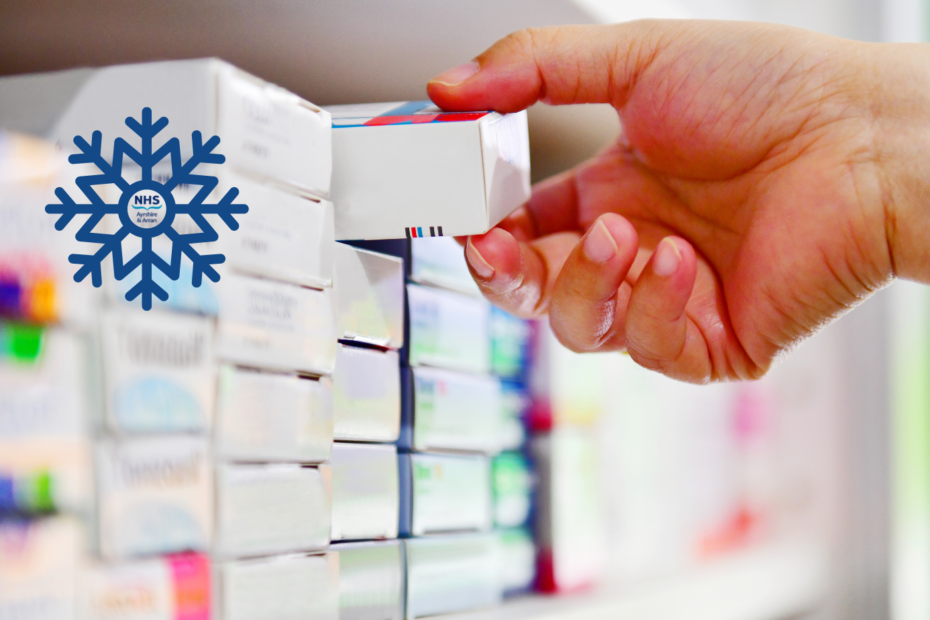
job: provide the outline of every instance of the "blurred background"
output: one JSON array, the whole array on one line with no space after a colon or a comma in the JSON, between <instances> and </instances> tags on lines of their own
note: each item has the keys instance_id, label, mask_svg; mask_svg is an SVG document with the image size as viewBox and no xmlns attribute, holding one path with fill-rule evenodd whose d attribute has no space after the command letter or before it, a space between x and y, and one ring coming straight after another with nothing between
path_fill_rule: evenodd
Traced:
<instances>
[{"instance_id":1,"label":"blurred background","mask_svg":"<svg viewBox=\"0 0 930 620\"><path fill-rule=\"evenodd\" d=\"M535 393L555 425L596 427L601 457L595 465L603 523L583 525L604 533L596 544L606 557L595 560L609 585L591 594L523 603L518 611L487 612L483 617L619 617L745 619L930 620L930 297L922 287L899 281L805 343L761 381L747 386L689 387L641 372L620 356L598 356L580 361L564 352L550 354L535 375ZM218 57L320 105L424 99L427 79L472 57L509 32L529 26L613 22L650 17L744 20L776 22L863 41L925 41L930 11L923 0L475 0L457 3L420 0L319 2L310 0L163 0L154 4L127 0L1 0L0 5L0 75L166 59ZM529 114L533 181L572 167L612 141L619 130L615 112L607 106L536 107ZM557 348L543 327L536 346Z\"/></svg>"}]
</instances>

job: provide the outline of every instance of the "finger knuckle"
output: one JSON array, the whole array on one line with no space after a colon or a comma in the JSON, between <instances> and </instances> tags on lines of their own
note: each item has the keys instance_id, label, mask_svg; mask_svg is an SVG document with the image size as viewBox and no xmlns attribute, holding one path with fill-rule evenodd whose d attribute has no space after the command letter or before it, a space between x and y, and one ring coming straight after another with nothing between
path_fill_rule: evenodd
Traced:
<instances>
[{"instance_id":1,"label":"finger knuckle","mask_svg":"<svg viewBox=\"0 0 930 620\"><path fill-rule=\"evenodd\" d=\"M510 33L501 40L501 45L511 49L515 49L525 53L531 53L534 46L534 31L538 31L538 28L526 28Z\"/></svg>"}]
</instances>

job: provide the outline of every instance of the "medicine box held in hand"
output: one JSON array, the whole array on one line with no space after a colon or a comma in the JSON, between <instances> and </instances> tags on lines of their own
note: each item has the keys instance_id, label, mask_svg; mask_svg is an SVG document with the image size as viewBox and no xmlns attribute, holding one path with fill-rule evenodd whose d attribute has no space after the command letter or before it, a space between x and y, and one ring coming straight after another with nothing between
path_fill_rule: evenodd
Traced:
<instances>
[{"instance_id":1,"label":"medicine box held in hand","mask_svg":"<svg viewBox=\"0 0 930 620\"><path fill-rule=\"evenodd\" d=\"M530 197L530 176L528 132L526 112L502 115L492 111L445 113L427 101L338 106L327 108L333 118L333 175L331 196L336 208L336 239L352 240L431 237L479 234L486 232Z\"/></svg>"}]
</instances>

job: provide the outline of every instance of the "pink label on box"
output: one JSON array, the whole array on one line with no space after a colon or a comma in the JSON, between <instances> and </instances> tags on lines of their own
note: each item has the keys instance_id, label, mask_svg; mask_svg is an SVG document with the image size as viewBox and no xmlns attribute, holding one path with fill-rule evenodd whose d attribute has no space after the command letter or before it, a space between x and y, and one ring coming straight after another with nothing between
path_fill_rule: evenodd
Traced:
<instances>
[{"instance_id":1,"label":"pink label on box","mask_svg":"<svg viewBox=\"0 0 930 620\"><path fill-rule=\"evenodd\" d=\"M176 611L175 620L210 620L211 585L209 559L205 556L198 554L185 554L168 558L175 592L175 607Z\"/></svg>"}]
</instances>

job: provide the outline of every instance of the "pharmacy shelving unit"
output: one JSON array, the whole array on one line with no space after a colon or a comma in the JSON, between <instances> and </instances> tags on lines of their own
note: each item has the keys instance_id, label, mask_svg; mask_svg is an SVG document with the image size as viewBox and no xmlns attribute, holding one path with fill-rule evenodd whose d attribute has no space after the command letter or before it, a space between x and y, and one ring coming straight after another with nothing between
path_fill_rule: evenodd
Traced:
<instances>
[{"instance_id":1,"label":"pharmacy shelving unit","mask_svg":"<svg viewBox=\"0 0 930 620\"><path fill-rule=\"evenodd\" d=\"M592 591L570 595L526 597L509 601L497 608L442 617L451 620L640 620L655 618L665 620L780 620L796 617L813 610L823 603L827 590L828 555L825 548L818 543L796 540L780 540L731 553L697 568L664 578L620 585L605 584Z\"/></svg>"}]
</instances>

